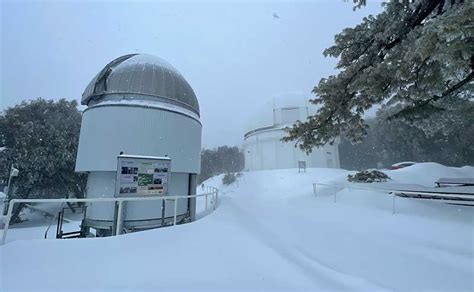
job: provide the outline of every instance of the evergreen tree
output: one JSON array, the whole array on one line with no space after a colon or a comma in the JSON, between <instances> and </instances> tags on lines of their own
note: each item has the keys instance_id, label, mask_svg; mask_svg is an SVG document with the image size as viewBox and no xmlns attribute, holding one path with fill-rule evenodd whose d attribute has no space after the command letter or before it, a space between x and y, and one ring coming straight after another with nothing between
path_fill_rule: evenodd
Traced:
<instances>
[{"instance_id":1,"label":"evergreen tree","mask_svg":"<svg viewBox=\"0 0 474 292\"><path fill-rule=\"evenodd\" d=\"M289 130L289 134L283 141L296 141L300 148L310 152L313 147L333 142L339 136L345 136L352 142L360 142L367 133L368 126L363 117L364 113L374 105L381 105L392 110L387 118L402 120L427 132L432 132L438 125L426 122L427 118L436 115L442 119L450 119L454 117L450 112L464 107L466 101L472 98L474 71L474 2L455 0L409 0L384 2L384 11L378 15L365 17L362 23L353 28L347 28L335 37L335 45L325 50L323 55L339 58L337 66L339 73L322 79L312 91L317 97L310 102L322 106L315 116L309 117L307 121L299 121ZM365 1L355 0L356 6L364 5Z\"/></svg>"},{"instance_id":2,"label":"evergreen tree","mask_svg":"<svg viewBox=\"0 0 474 292\"><path fill-rule=\"evenodd\" d=\"M240 151L238 147L221 146L216 149L211 150L209 149L204 149L201 153L201 172L199 180L201 182L213 176L223 173L232 173L241 171L244 167L244 154Z\"/></svg>"},{"instance_id":3,"label":"evergreen tree","mask_svg":"<svg viewBox=\"0 0 474 292\"><path fill-rule=\"evenodd\" d=\"M39 98L33 101L25 102L8 109L0 115L0 146L7 147L0 155L7 165L3 166L2 173L4 177L8 177L9 165L13 164L19 171L19 176L14 179L13 184L15 192L10 192L11 198L49 198L66 197L70 195L80 197L84 196L86 178L74 172L81 120L81 115L77 108L77 102L63 99L56 102ZM18 215L20 207L14 213Z\"/></svg>"},{"instance_id":4,"label":"evergreen tree","mask_svg":"<svg viewBox=\"0 0 474 292\"><path fill-rule=\"evenodd\" d=\"M437 125L439 130L427 133L419 128L399 120L388 121L386 117L391 114L383 110L378 111L377 118L367 120L369 127L367 136L362 142L354 145L347 139L343 139L339 147L341 167L349 169L363 169L379 167L387 167L395 163L403 161L428 162L435 162L451 166L474 165L474 109L474 102L467 102L464 108L456 111L456 117L449 121L441 121L433 116L426 121Z\"/></svg>"}]
</instances>

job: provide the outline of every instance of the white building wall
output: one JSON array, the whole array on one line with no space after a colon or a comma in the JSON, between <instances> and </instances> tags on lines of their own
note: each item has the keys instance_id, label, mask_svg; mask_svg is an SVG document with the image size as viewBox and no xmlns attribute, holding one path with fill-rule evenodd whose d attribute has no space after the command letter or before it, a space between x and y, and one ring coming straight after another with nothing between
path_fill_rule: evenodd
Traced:
<instances>
[{"instance_id":1,"label":"white building wall","mask_svg":"<svg viewBox=\"0 0 474 292\"><path fill-rule=\"evenodd\" d=\"M294 142L285 143L280 140L288 134L283 128L292 126L297 120L306 121L308 116L316 114L317 108L312 104L304 96L291 94L286 94L278 98L273 99L272 104L266 103L267 107L262 109L255 118L244 139L243 148L245 155L245 170L252 170L298 168L298 161L305 161L307 167L316 167L339 168L339 163L338 140L332 145L326 145L322 147L316 148L308 155L304 151L294 147Z\"/></svg>"},{"instance_id":2,"label":"white building wall","mask_svg":"<svg viewBox=\"0 0 474 292\"><path fill-rule=\"evenodd\" d=\"M245 157L245 169L251 171L256 170L273 169L298 168L298 161L305 161L308 168L309 167L339 168L339 157L337 143L333 145L326 145L320 148L315 148L309 155L298 148L294 148L294 142L285 143L280 140L288 134L282 129L273 129L271 130L263 130L250 135L245 140L243 146Z\"/></svg>"},{"instance_id":3,"label":"white building wall","mask_svg":"<svg viewBox=\"0 0 474 292\"><path fill-rule=\"evenodd\" d=\"M200 173L201 133L201 124L196 120L186 115L157 108L138 106L108 105L106 106L97 106L88 108L83 114L76 166L76 171L116 171L117 165L117 157L122 150L125 154L155 156L169 156L172 160L172 172Z\"/></svg>"},{"instance_id":4,"label":"white building wall","mask_svg":"<svg viewBox=\"0 0 474 292\"><path fill-rule=\"evenodd\" d=\"M109 104L109 105L89 107L83 114L79 145L76 163L76 171L89 172L86 194L88 198L113 197L115 193L115 185L117 165L117 157L122 150L126 154L152 156L167 156L171 158L171 184L169 190L169 195L188 195L189 173L200 173L201 131L200 121L181 113L155 107ZM161 218L161 200L152 202L137 202L127 203L124 209L126 221L133 220L151 220ZM112 222L114 214L114 203L93 203L88 205L87 214L88 219ZM177 215L185 214L188 209L188 200L179 200L177 204ZM174 208L174 202L166 202L165 211L165 217L172 217Z\"/></svg>"}]
</instances>

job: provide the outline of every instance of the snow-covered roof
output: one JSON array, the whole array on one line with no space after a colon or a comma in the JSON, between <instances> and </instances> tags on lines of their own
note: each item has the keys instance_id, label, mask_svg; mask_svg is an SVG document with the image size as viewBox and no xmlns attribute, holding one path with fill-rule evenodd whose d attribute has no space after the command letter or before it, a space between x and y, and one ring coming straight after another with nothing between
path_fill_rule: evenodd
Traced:
<instances>
[{"instance_id":1,"label":"snow-covered roof","mask_svg":"<svg viewBox=\"0 0 474 292\"><path fill-rule=\"evenodd\" d=\"M131 94L140 99L146 100L166 102L180 106L191 110L199 115L199 106L198 101L192 88L181 74L171 65L165 61L155 56L140 54L129 54L117 58L105 66L92 80L83 93L81 103L89 106L91 101L99 102L113 95L113 99L117 99L117 94L129 95Z\"/></svg>"}]
</instances>

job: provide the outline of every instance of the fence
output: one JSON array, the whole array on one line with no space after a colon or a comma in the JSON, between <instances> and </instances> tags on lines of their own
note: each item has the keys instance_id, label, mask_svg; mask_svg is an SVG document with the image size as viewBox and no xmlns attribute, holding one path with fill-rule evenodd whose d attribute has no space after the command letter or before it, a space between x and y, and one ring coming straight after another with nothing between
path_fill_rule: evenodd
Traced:
<instances>
[{"instance_id":1,"label":"fence","mask_svg":"<svg viewBox=\"0 0 474 292\"><path fill-rule=\"evenodd\" d=\"M1 245L5 244L6 238L12 215L14 205L18 203L78 203L80 202L87 203L113 202L118 204L118 215L115 224L116 226L114 235L120 235L122 228L122 208L124 202L137 201L153 201L157 200L164 201L174 201L173 222L173 227L177 222L177 201L179 200L192 198L205 197L205 211L208 212L208 197L211 196L214 202L213 204L213 211L217 207L219 200L219 189L212 187L207 187L208 192L197 195L168 196L156 197L137 197L91 198L79 198L57 199L11 199L8 206L8 211L5 219L2 238Z\"/></svg>"},{"instance_id":2,"label":"fence","mask_svg":"<svg viewBox=\"0 0 474 292\"><path fill-rule=\"evenodd\" d=\"M474 199L473 194L466 193L464 194L454 194L447 192L424 192L425 195L432 197L430 198L415 197L418 196L423 195L423 192L415 190L401 190L386 188L357 186L344 184L313 183L313 192L316 197L317 195L317 186L325 187L327 189L332 190L332 194L335 202L337 201L337 193L345 189L350 189L372 191L386 193L392 195L392 214L395 214L396 210L396 197L408 198L412 200L419 200L436 202L443 203L458 204L467 205L471 206L474 205ZM458 200L463 200L461 201L455 201Z\"/></svg>"},{"instance_id":3,"label":"fence","mask_svg":"<svg viewBox=\"0 0 474 292\"><path fill-rule=\"evenodd\" d=\"M396 195L394 194L393 190L383 189L378 189L366 187L361 187L351 186L339 184L314 183L313 183L313 192L316 197L317 195L317 186L322 186L332 190L333 192L334 203L338 202L337 201L337 193L345 189L353 189L362 190L375 191L379 191L388 193L392 195L392 214L395 214L395 199Z\"/></svg>"}]
</instances>

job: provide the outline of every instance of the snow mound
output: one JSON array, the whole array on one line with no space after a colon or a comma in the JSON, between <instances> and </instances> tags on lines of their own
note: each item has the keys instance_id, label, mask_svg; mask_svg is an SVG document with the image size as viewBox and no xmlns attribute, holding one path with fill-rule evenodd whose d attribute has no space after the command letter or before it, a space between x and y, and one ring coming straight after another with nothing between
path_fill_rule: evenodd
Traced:
<instances>
[{"instance_id":1,"label":"snow mound","mask_svg":"<svg viewBox=\"0 0 474 292\"><path fill-rule=\"evenodd\" d=\"M385 171L394 181L402 183L413 184L418 184L430 187L434 187L434 182L443 177L448 178L461 178L474 177L474 167L470 166L458 167L460 168L453 167L449 167L436 163L431 162L429 163L418 163L412 166L400 169Z\"/></svg>"}]
</instances>

